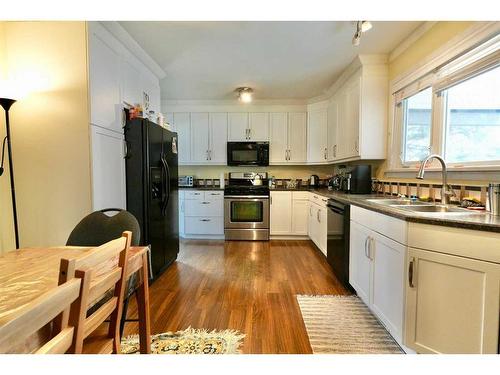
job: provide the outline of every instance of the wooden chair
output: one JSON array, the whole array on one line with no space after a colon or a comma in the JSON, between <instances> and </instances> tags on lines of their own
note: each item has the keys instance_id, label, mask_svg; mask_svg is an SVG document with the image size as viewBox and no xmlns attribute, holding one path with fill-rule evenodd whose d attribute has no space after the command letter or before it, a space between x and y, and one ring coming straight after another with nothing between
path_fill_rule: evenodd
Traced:
<instances>
[{"instance_id":1,"label":"wooden chair","mask_svg":"<svg viewBox=\"0 0 500 375\"><path fill-rule=\"evenodd\" d=\"M122 315L124 294L126 287L128 253L132 237L132 233L126 230L121 237L91 250L85 256L75 259L62 259L61 264L59 282L63 283L68 278L74 277L81 279L80 296L72 306L69 317L62 313L59 320L61 325L69 318L69 324L75 327L75 333L69 353L82 353L84 339L94 331L109 317L110 323L106 341L102 343L104 348L112 340L112 353L120 353L120 340L119 323ZM95 303L99 302L109 289L114 289L113 296L88 316L87 312Z\"/></svg>"},{"instance_id":2,"label":"wooden chair","mask_svg":"<svg viewBox=\"0 0 500 375\"><path fill-rule=\"evenodd\" d=\"M73 302L78 299L82 280L73 278L37 298L14 313L15 317L10 316L6 317L9 322L4 325L0 323L0 353L10 352L29 337L46 325L55 319L63 312L68 313ZM50 340L34 351L34 353L39 354L66 353L73 343L74 333L74 326L68 326L67 321L60 326L58 330Z\"/></svg>"}]
</instances>

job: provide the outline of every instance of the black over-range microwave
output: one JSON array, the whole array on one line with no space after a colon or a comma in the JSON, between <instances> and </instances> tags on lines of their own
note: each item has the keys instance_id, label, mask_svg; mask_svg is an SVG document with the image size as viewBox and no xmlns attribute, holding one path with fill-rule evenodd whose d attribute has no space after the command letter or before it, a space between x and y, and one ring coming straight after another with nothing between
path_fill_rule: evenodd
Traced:
<instances>
[{"instance_id":1,"label":"black over-range microwave","mask_svg":"<svg viewBox=\"0 0 500 375\"><path fill-rule=\"evenodd\" d=\"M252 166L269 166L269 142L227 142L227 166L243 166L247 165Z\"/></svg>"}]
</instances>

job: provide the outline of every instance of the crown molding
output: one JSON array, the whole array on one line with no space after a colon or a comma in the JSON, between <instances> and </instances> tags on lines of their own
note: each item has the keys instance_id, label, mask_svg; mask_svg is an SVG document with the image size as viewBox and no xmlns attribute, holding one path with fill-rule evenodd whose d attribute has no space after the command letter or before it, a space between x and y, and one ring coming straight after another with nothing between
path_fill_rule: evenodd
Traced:
<instances>
[{"instance_id":1,"label":"crown molding","mask_svg":"<svg viewBox=\"0 0 500 375\"><path fill-rule=\"evenodd\" d=\"M327 100L329 100L335 93L357 70L363 66L375 66L386 65L388 61L388 56L384 54L362 54L355 57L352 61L344 70L341 74L330 87L324 90L323 94L309 99L307 104L312 104Z\"/></svg>"},{"instance_id":2,"label":"crown molding","mask_svg":"<svg viewBox=\"0 0 500 375\"><path fill-rule=\"evenodd\" d=\"M437 21L427 21L419 26L406 38L397 46L393 50L389 55L388 60L390 63L394 60L405 51L437 23Z\"/></svg>"},{"instance_id":3,"label":"crown molding","mask_svg":"<svg viewBox=\"0 0 500 375\"><path fill-rule=\"evenodd\" d=\"M166 73L160 66L117 21L100 21L101 25L105 28L125 46L131 53L147 67L148 67L155 76L160 80L166 77Z\"/></svg>"}]
</instances>

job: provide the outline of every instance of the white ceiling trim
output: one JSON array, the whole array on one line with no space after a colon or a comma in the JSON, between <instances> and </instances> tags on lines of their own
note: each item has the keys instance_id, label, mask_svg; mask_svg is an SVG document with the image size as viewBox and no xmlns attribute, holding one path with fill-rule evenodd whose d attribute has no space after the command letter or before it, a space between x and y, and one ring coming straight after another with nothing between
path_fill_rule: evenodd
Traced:
<instances>
[{"instance_id":1,"label":"white ceiling trim","mask_svg":"<svg viewBox=\"0 0 500 375\"><path fill-rule=\"evenodd\" d=\"M166 77L166 72L156 62L135 40L117 21L101 21L100 23L111 33L138 59L149 68L154 75L160 80Z\"/></svg>"}]
</instances>

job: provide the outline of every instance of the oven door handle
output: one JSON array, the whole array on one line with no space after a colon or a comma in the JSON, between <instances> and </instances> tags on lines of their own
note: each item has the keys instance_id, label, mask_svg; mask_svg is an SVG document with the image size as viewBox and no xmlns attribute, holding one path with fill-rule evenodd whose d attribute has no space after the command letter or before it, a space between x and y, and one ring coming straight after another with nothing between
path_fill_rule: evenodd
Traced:
<instances>
[{"instance_id":1,"label":"oven door handle","mask_svg":"<svg viewBox=\"0 0 500 375\"><path fill-rule=\"evenodd\" d=\"M227 199L253 199L268 200L269 196L248 195L225 195L224 198Z\"/></svg>"}]
</instances>

